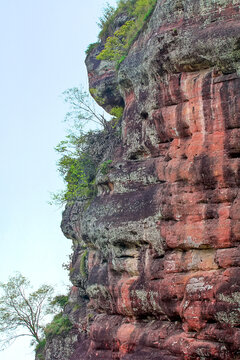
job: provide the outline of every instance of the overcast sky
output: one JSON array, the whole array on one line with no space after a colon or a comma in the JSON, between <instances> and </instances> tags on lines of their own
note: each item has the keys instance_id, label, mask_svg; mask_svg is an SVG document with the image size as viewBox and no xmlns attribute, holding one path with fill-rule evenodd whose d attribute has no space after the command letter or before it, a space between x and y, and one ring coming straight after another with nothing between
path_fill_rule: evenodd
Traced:
<instances>
[{"instance_id":1,"label":"overcast sky","mask_svg":"<svg viewBox=\"0 0 240 360\"><path fill-rule=\"evenodd\" d=\"M62 235L60 228L61 214L62 210L48 204L51 192L55 192L64 187L56 169L57 156L53 148L66 136L63 119L67 109L61 97L61 93L68 88L82 84L87 88L87 78L84 62L87 45L96 41L98 30L96 23L105 4L105 0L0 0L0 47L1 51L0 62L0 130L1 134L0 149L0 198L1 202L0 213L0 281L5 281L17 270L30 279L35 288L44 283L53 284L61 293L69 283L67 273L62 268L62 263L67 262L71 249L71 242ZM27 341L22 339L0 354L0 360L34 360L34 354ZM110 4L115 4L115 0L108 0Z\"/></svg>"}]
</instances>

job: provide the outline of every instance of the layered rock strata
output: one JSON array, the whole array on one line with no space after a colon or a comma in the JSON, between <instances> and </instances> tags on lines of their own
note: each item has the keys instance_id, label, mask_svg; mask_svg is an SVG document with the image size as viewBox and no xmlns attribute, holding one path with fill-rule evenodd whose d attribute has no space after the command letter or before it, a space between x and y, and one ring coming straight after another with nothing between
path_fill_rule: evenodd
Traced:
<instances>
[{"instance_id":1,"label":"layered rock strata","mask_svg":"<svg viewBox=\"0 0 240 360\"><path fill-rule=\"evenodd\" d=\"M159 0L153 14L117 72L110 62L99 61L95 58L101 47L94 50L87 58L90 88L94 88L104 101L104 106L109 112L112 107L124 103L121 142L110 154L112 161L108 174L97 174L98 195L87 207L80 201L67 208L63 215L62 229L66 236L74 240L75 250L72 268L74 287L73 292L81 295L84 311L74 319L79 329L79 340L75 340L71 356L64 360L116 359L133 360L222 359L227 360L240 359L240 118L240 0ZM83 274L78 270L87 245L88 272ZM84 323L87 334L83 341L84 328L79 325Z\"/></svg>"}]
</instances>

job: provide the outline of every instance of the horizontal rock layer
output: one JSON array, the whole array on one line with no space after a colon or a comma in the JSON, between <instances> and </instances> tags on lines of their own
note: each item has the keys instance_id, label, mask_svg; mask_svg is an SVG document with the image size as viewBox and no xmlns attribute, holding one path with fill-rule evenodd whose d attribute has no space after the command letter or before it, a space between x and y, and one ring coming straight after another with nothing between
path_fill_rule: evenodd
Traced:
<instances>
[{"instance_id":1,"label":"horizontal rock layer","mask_svg":"<svg viewBox=\"0 0 240 360\"><path fill-rule=\"evenodd\" d=\"M64 211L62 229L66 236L74 239L75 251L72 267L74 271L80 268L84 242L88 248L88 273L85 278L80 270L72 278L76 289L84 289L89 300L87 305L88 327L88 340L75 342L75 349L68 360L99 359L150 360L155 359L171 360L178 359L240 359L240 190L240 78L238 74L240 63L240 1L236 0L191 0L179 1L159 0L150 21L130 50L129 54L117 71L106 62L95 61L96 50L87 57L90 88L96 88L105 102L104 107L108 109L125 102L122 129L122 141L112 155L111 169L108 174L97 178L99 193L87 208L79 202Z\"/></svg>"}]
</instances>

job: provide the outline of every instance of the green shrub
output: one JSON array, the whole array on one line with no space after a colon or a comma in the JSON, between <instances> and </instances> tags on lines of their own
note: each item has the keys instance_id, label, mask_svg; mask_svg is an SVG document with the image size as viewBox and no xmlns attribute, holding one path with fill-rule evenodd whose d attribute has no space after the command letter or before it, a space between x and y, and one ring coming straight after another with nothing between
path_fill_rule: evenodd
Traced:
<instances>
[{"instance_id":1,"label":"green shrub","mask_svg":"<svg viewBox=\"0 0 240 360\"><path fill-rule=\"evenodd\" d=\"M121 63L125 60L126 56L127 55L123 55L121 58L116 61L116 68L118 69L119 68Z\"/></svg>"},{"instance_id":2,"label":"green shrub","mask_svg":"<svg viewBox=\"0 0 240 360\"><path fill-rule=\"evenodd\" d=\"M97 42L89 44L86 50L85 51L85 52L87 55L95 48L99 45L99 42Z\"/></svg>"},{"instance_id":3,"label":"green shrub","mask_svg":"<svg viewBox=\"0 0 240 360\"><path fill-rule=\"evenodd\" d=\"M102 17L100 17L98 24L101 30L100 29L99 38L102 39L105 35L106 37L107 32L111 31L111 27L114 21L116 15L116 11L114 7L107 3L106 7L104 8Z\"/></svg>"},{"instance_id":4,"label":"green shrub","mask_svg":"<svg viewBox=\"0 0 240 360\"><path fill-rule=\"evenodd\" d=\"M100 170L103 175L106 175L108 173L110 164L112 163L112 160L107 160L103 162L100 166Z\"/></svg>"},{"instance_id":5,"label":"green shrub","mask_svg":"<svg viewBox=\"0 0 240 360\"><path fill-rule=\"evenodd\" d=\"M66 317L62 315L64 314L60 313L56 315L55 316L51 323L46 326L44 330L44 331L46 338L47 339L52 337L56 335L66 334L67 333L72 329L73 325L67 317Z\"/></svg>"},{"instance_id":6,"label":"green shrub","mask_svg":"<svg viewBox=\"0 0 240 360\"><path fill-rule=\"evenodd\" d=\"M73 308L73 312L79 311L78 310L82 307L81 306L80 304L75 304Z\"/></svg>"},{"instance_id":7,"label":"green shrub","mask_svg":"<svg viewBox=\"0 0 240 360\"><path fill-rule=\"evenodd\" d=\"M116 61L123 57L126 53L129 46L129 34L132 33L133 29L135 28L135 24L133 20L129 20L116 31L115 32L113 36L107 38L104 49L101 52L96 58L99 60L111 60Z\"/></svg>"},{"instance_id":8,"label":"green shrub","mask_svg":"<svg viewBox=\"0 0 240 360\"><path fill-rule=\"evenodd\" d=\"M137 0L119 0L118 3L117 9L117 13L126 12L127 12L127 14L131 16L133 14Z\"/></svg>"},{"instance_id":9,"label":"green shrub","mask_svg":"<svg viewBox=\"0 0 240 360\"><path fill-rule=\"evenodd\" d=\"M46 339L45 338L39 342L36 346L35 350L36 352L40 352L44 350L46 343Z\"/></svg>"},{"instance_id":10,"label":"green shrub","mask_svg":"<svg viewBox=\"0 0 240 360\"><path fill-rule=\"evenodd\" d=\"M113 107L110 113L113 117L112 121L113 125L112 123L112 128L116 128L116 127L123 115L124 108L119 106L115 106L117 107Z\"/></svg>"},{"instance_id":11,"label":"green shrub","mask_svg":"<svg viewBox=\"0 0 240 360\"><path fill-rule=\"evenodd\" d=\"M59 170L63 175L64 180L66 184L66 190L53 194L52 195L52 201L53 203L61 205L65 203L71 203L80 198L84 198L86 199L95 196L96 192L95 183L95 179L96 171L95 166L91 158L86 159L87 155L83 154L78 158L71 158L70 156L64 155L59 161L57 165Z\"/></svg>"},{"instance_id":12,"label":"green shrub","mask_svg":"<svg viewBox=\"0 0 240 360\"><path fill-rule=\"evenodd\" d=\"M157 0L129 0L125 1L123 0L118 3L118 7L115 11L111 16L111 22L113 22L116 17L118 13L126 11L132 19L127 21L120 28L115 31L113 35L109 36L108 37L105 43L105 47L104 48L97 57L98 60L108 60L115 61L117 66L119 66L126 56L130 47L137 37L139 33L148 19L152 13L155 7ZM108 21L105 24L106 28L108 25ZM107 33L107 30L104 32ZM101 39L101 32L100 37Z\"/></svg>"},{"instance_id":13,"label":"green shrub","mask_svg":"<svg viewBox=\"0 0 240 360\"><path fill-rule=\"evenodd\" d=\"M107 4L106 8L103 11L103 15L100 19L98 25L100 28L99 39L101 40L113 34L114 28L114 22L117 16L122 13L127 13L130 18L133 14L133 13L135 6L137 0L118 0L117 3L117 8L112 7L111 5Z\"/></svg>"},{"instance_id":14,"label":"green shrub","mask_svg":"<svg viewBox=\"0 0 240 360\"><path fill-rule=\"evenodd\" d=\"M57 305L61 308L63 309L68 302L68 296L66 295L59 295L55 296L51 303L51 305Z\"/></svg>"},{"instance_id":15,"label":"green shrub","mask_svg":"<svg viewBox=\"0 0 240 360\"><path fill-rule=\"evenodd\" d=\"M153 6L152 8L151 8L145 13L144 17L144 21L147 21L150 16L152 15L154 8Z\"/></svg>"},{"instance_id":16,"label":"green shrub","mask_svg":"<svg viewBox=\"0 0 240 360\"><path fill-rule=\"evenodd\" d=\"M45 360L44 355L40 353L41 354L37 354L37 359L40 360Z\"/></svg>"},{"instance_id":17,"label":"green shrub","mask_svg":"<svg viewBox=\"0 0 240 360\"><path fill-rule=\"evenodd\" d=\"M80 198L84 198L86 199L95 196L96 192L95 182L96 170L96 165L94 159L89 154L87 150L88 136L93 133L89 132L78 136L73 134L66 136L66 139L60 142L55 149L61 156L57 164L59 172L63 178L66 185L65 190L52 194L52 203L60 205L68 202L71 203Z\"/></svg>"},{"instance_id":18,"label":"green shrub","mask_svg":"<svg viewBox=\"0 0 240 360\"><path fill-rule=\"evenodd\" d=\"M95 190L94 186L95 184L95 167L93 162L91 158L87 154L83 153L79 158L72 158L68 156L63 156L60 160L58 164L61 171L65 170L64 179L67 184L67 190L64 196L64 201L71 201L75 200L80 197L86 198L90 197L94 194Z\"/></svg>"},{"instance_id":19,"label":"green shrub","mask_svg":"<svg viewBox=\"0 0 240 360\"><path fill-rule=\"evenodd\" d=\"M100 106L104 104L104 99L101 98L98 94L98 90L94 88L90 88L89 91L92 96L97 102Z\"/></svg>"},{"instance_id":20,"label":"green shrub","mask_svg":"<svg viewBox=\"0 0 240 360\"><path fill-rule=\"evenodd\" d=\"M117 107L113 107L110 113L112 115L119 120L122 116L123 114L124 108L119 106L115 106Z\"/></svg>"},{"instance_id":21,"label":"green shrub","mask_svg":"<svg viewBox=\"0 0 240 360\"><path fill-rule=\"evenodd\" d=\"M107 121L104 115L96 111L93 101L89 93L80 88L75 87L64 91L65 100L70 106L70 110L65 117L65 121L70 122L71 126L68 130L68 135L55 148L60 157L57 163L58 170L64 181L65 185L65 189L59 192L52 193L50 204L63 205L67 203L71 204L80 199L86 200L86 208L90 205L91 201L97 194L97 189L95 185L95 180L98 166L102 159L99 151L95 151L95 144L98 149L99 139L104 135L116 133L115 128L123 112L123 108L117 107L112 109L113 118ZM102 127L103 130L88 131L84 133L84 127L92 123ZM97 95L97 89L91 88L90 92L97 100L100 105L103 100Z\"/></svg>"},{"instance_id":22,"label":"green shrub","mask_svg":"<svg viewBox=\"0 0 240 360\"><path fill-rule=\"evenodd\" d=\"M46 343L46 339L45 338L43 339L36 345L35 349L36 359L40 360L44 360L44 352Z\"/></svg>"}]
</instances>

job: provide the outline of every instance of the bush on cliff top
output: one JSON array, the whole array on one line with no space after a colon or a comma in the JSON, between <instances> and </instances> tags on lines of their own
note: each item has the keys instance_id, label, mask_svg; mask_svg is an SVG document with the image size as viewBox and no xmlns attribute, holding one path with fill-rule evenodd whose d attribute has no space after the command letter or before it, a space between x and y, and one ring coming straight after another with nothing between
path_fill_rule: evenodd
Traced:
<instances>
[{"instance_id":1,"label":"bush on cliff top","mask_svg":"<svg viewBox=\"0 0 240 360\"><path fill-rule=\"evenodd\" d=\"M112 5L107 4L103 11L103 15L101 16L99 20L98 25L100 27L99 40L104 40L106 37L111 36L114 31L114 23L116 19L120 14L125 13L130 17L134 14L133 13L136 3L139 0L118 0L117 2L117 6L115 9ZM142 0L145 1L147 0Z\"/></svg>"},{"instance_id":2,"label":"bush on cliff top","mask_svg":"<svg viewBox=\"0 0 240 360\"><path fill-rule=\"evenodd\" d=\"M133 42L136 38L143 27L146 21L154 10L156 4L156 0L130 0L126 1L122 0L118 3L118 7L113 14L113 11L105 21L106 22L102 21L102 29L100 33L100 38L107 33L110 35L114 21L119 13L123 12L127 12L130 19L126 22L110 36L106 40L104 48L97 57L98 60L109 60L114 61L119 65L119 60L124 58L127 54L129 49Z\"/></svg>"},{"instance_id":3,"label":"bush on cliff top","mask_svg":"<svg viewBox=\"0 0 240 360\"><path fill-rule=\"evenodd\" d=\"M97 23L100 29L101 29L99 35L99 39L101 39L105 36L107 32L111 31L111 27L114 21L116 14L116 10L114 7L107 3L107 4L103 11L103 15L99 18L99 22Z\"/></svg>"},{"instance_id":4,"label":"bush on cliff top","mask_svg":"<svg viewBox=\"0 0 240 360\"><path fill-rule=\"evenodd\" d=\"M135 24L133 20L129 20L115 32L113 36L109 37L108 38L105 44L105 47L97 57L98 60L108 60L117 61L127 53L129 47L129 43L128 36L130 34L134 31L135 28Z\"/></svg>"}]
</instances>

